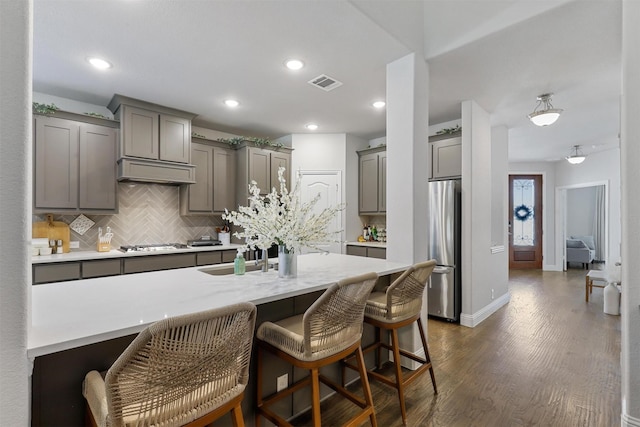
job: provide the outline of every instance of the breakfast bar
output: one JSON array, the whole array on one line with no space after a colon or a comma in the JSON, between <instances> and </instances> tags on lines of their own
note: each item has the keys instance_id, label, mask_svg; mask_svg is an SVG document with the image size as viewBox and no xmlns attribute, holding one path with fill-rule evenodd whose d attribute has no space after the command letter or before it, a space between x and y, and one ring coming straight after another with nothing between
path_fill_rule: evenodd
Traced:
<instances>
[{"instance_id":1,"label":"breakfast bar","mask_svg":"<svg viewBox=\"0 0 640 427\"><path fill-rule=\"evenodd\" d=\"M32 326L29 333L28 356L34 363L32 382L32 425L81 425L84 415L84 403L81 392L81 384L86 372L92 369L106 370L139 331L157 320L247 301L258 305L258 322L274 320L303 312L321 292L340 279L375 271L383 280L388 276L405 270L410 264L348 255L314 253L298 256L298 274L296 278L281 279L273 269L266 272L252 271L240 276L218 273L227 271L228 265L205 266L54 283L34 286L32 290ZM248 413L252 413L253 392L249 390L243 406Z\"/></svg>"}]
</instances>

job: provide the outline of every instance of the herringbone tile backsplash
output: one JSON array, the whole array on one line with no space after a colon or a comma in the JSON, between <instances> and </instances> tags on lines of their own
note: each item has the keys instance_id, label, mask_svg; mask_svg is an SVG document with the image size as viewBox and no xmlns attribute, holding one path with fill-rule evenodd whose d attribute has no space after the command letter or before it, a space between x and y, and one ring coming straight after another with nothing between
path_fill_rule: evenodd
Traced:
<instances>
[{"instance_id":1,"label":"herringbone tile backsplash","mask_svg":"<svg viewBox=\"0 0 640 427\"><path fill-rule=\"evenodd\" d=\"M179 187L171 185L136 183L118 183L119 214L115 215L84 215L97 223L82 236L71 230L71 240L76 240L80 242L80 250L95 250L98 233L98 227L102 227L104 233L107 226L111 227L114 236L111 243L112 248L118 248L122 245L133 244L178 243L185 243L189 240L198 238L203 235L215 235L215 228L222 224L221 216L217 215L192 217L180 216L179 209ZM70 224L78 215L55 215L54 220ZM33 221L43 221L47 219L43 216L34 216Z\"/></svg>"}]
</instances>

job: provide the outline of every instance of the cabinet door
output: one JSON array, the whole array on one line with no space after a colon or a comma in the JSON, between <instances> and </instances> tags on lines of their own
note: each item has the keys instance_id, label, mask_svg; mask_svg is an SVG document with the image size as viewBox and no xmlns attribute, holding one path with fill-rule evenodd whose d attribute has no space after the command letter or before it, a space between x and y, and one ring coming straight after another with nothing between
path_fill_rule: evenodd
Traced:
<instances>
[{"instance_id":1,"label":"cabinet door","mask_svg":"<svg viewBox=\"0 0 640 427\"><path fill-rule=\"evenodd\" d=\"M360 166L359 199L359 212L378 212L378 158L377 153L370 154L362 155L359 162Z\"/></svg>"},{"instance_id":2,"label":"cabinet door","mask_svg":"<svg viewBox=\"0 0 640 427\"><path fill-rule=\"evenodd\" d=\"M368 248L359 246L347 245L346 250L347 255L353 255L357 256L366 257L367 255L367 249Z\"/></svg>"},{"instance_id":3,"label":"cabinet door","mask_svg":"<svg viewBox=\"0 0 640 427\"><path fill-rule=\"evenodd\" d=\"M75 122L56 118L36 116L35 121L35 142L34 189L35 193L34 202L34 208L49 209L62 208L60 209L77 208L78 200L79 124Z\"/></svg>"},{"instance_id":4,"label":"cabinet door","mask_svg":"<svg viewBox=\"0 0 640 427\"><path fill-rule=\"evenodd\" d=\"M213 162L213 151L212 147L202 144L192 142L191 147L192 153L191 157L195 168L195 177L196 183L188 185L188 208L189 212L211 213L213 209L213 172L212 168Z\"/></svg>"},{"instance_id":5,"label":"cabinet door","mask_svg":"<svg viewBox=\"0 0 640 427\"><path fill-rule=\"evenodd\" d=\"M252 181L256 181L258 187L260 188L261 194L266 194L271 191L270 184L270 151L256 148L249 148L248 153L249 157L248 162L249 183Z\"/></svg>"},{"instance_id":6,"label":"cabinet door","mask_svg":"<svg viewBox=\"0 0 640 427\"><path fill-rule=\"evenodd\" d=\"M117 184L116 175L117 137L115 129L96 125L82 124L80 128L79 199L79 209L88 209L116 210L117 204L116 198Z\"/></svg>"},{"instance_id":7,"label":"cabinet door","mask_svg":"<svg viewBox=\"0 0 640 427\"><path fill-rule=\"evenodd\" d=\"M285 167L285 172L284 177L286 180L287 187L290 191L293 187L293 183L291 181L291 172L290 168L291 156L289 153L275 152L271 152L270 173L270 188L274 187L279 191L278 171L279 167Z\"/></svg>"},{"instance_id":8,"label":"cabinet door","mask_svg":"<svg viewBox=\"0 0 640 427\"><path fill-rule=\"evenodd\" d=\"M159 153L158 149L159 145L159 117L158 113L148 110L122 105L123 111L121 115L122 139L122 154L125 156L137 157L151 159L159 159Z\"/></svg>"},{"instance_id":9,"label":"cabinet door","mask_svg":"<svg viewBox=\"0 0 640 427\"><path fill-rule=\"evenodd\" d=\"M461 150L462 146L460 137L447 139L431 143L432 167L432 171L431 175L433 179L460 177L461 175L461 160L462 154Z\"/></svg>"},{"instance_id":10,"label":"cabinet door","mask_svg":"<svg viewBox=\"0 0 640 427\"><path fill-rule=\"evenodd\" d=\"M190 154L191 137L190 120L175 116L164 114L160 114L160 129L159 156L160 160L170 161L184 163L190 163Z\"/></svg>"},{"instance_id":11,"label":"cabinet door","mask_svg":"<svg viewBox=\"0 0 640 427\"><path fill-rule=\"evenodd\" d=\"M386 212L386 174L387 168L386 153L378 153L378 166L379 170L378 179L378 212Z\"/></svg>"},{"instance_id":12,"label":"cabinet door","mask_svg":"<svg viewBox=\"0 0 640 427\"><path fill-rule=\"evenodd\" d=\"M235 168L235 151L217 147L213 147L213 185L212 189L213 203L213 211L217 213L222 213L225 209L234 210L237 208L235 198L236 191Z\"/></svg>"}]
</instances>

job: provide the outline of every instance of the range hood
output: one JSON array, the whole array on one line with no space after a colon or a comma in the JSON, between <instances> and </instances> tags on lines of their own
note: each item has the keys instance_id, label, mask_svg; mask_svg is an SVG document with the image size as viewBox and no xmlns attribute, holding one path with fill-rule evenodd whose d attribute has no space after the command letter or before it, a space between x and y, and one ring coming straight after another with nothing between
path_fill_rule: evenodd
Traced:
<instances>
[{"instance_id":1,"label":"range hood","mask_svg":"<svg viewBox=\"0 0 640 427\"><path fill-rule=\"evenodd\" d=\"M157 161L145 159L123 158L118 159L118 181L131 181L170 184L180 185L181 184L195 184L195 165L188 164L170 163L162 161Z\"/></svg>"}]
</instances>

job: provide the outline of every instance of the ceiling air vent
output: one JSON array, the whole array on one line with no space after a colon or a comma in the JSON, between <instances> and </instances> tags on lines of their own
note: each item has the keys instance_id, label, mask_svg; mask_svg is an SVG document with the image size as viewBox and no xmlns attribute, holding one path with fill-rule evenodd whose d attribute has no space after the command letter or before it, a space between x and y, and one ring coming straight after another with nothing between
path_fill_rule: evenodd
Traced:
<instances>
[{"instance_id":1,"label":"ceiling air vent","mask_svg":"<svg viewBox=\"0 0 640 427\"><path fill-rule=\"evenodd\" d=\"M343 83L338 81L333 78L323 74L307 82L308 83L321 89L325 91L330 91L342 85Z\"/></svg>"}]
</instances>

